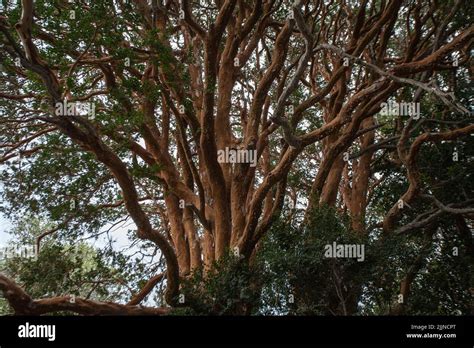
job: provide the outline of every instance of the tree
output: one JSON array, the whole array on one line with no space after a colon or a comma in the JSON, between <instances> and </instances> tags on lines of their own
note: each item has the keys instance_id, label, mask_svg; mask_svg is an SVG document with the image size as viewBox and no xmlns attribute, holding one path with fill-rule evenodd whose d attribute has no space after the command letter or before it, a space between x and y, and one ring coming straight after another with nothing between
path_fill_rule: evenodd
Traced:
<instances>
[{"instance_id":1,"label":"tree","mask_svg":"<svg viewBox=\"0 0 474 348\"><path fill-rule=\"evenodd\" d=\"M466 247L473 248L467 232L474 212L471 186L449 194L453 172L441 169L443 181L433 181L429 174L434 166L425 152L443 147L443 158L460 173L471 167L467 160L474 128L469 122L469 79L472 74L470 55L474 34L471 24L471 4L461 1L311 1L279 2L274 0L197 2L181 1L99 1L56 2L23 0L18 5L5 2L0 21L2 36L2 87L0 93L0 137L2 151L4 211L13 218L29 211L45 217L55 226L43 233L37 244L54 235L66 239L99 232L106 224L129 217L135 226L131 239L145 241L158 248L167 265L144 285L142 297L130 304L87 302L66 305L62 297L29 305L29 296L9 278L1 275L0 288L17 314L37 314L53 311L141 314L166 314L169 309L136 306L158 283L166 278L165 301L171 307L200 307L197 298L183 296L186 283L197 278L204 285L232 253L242 272L257 272L258 252L274 223L284 215L303 228L327 206L350 218L343 230L357 240L377 239L382 246L394 235L423 233L432 235L440 223L456 220L455 230L464 237ZM326 303L329 313L355 314L365 287L354 271L348 273L348 292ZM393 313L403 312L424 259L415 262L398 282L403 300ZM253 296L233 307L234 314L252 313ZM257 293L265 288L250 275L244 282ZM293 282L294 291L305 292L303 278ZM391 104L397 105L396 114L380 115ZM306 235L312 240L311 233L301 236L297 244L304 249ZM445 141L456 142L455 150L448 149ZM341 311L346 299L352 305Z\"/></svg>"}]
</instances>

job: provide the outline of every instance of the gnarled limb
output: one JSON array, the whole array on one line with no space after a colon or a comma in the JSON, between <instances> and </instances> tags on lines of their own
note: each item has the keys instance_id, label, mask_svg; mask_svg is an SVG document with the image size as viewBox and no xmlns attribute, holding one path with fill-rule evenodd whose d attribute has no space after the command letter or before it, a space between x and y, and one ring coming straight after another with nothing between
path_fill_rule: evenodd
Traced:
<instances>
[{"instance_id":1,"label":"gnarled limb","mask_svg":"<svg viewBox=\"0 0 474 348\"><path fill-rule=\"evenodd\" d=\"M84 315L165 315L170 312L170 308L156 308L119 304L111 302L102 302L75 297L67 296L62 296L43 299L33 299L15 282L4 275L0 273L0 291L2 291L5 298L14 311L16 315L40 315L55 312L66 311L73 312Z\"/></svg>"}]
</instances>

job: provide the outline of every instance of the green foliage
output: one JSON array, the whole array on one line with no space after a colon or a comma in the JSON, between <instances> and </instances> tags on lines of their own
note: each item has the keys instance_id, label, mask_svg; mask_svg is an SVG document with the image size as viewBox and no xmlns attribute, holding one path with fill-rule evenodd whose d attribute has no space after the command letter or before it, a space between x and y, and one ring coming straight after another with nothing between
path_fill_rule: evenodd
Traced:
<instances>
[{"instance_id":1,"label":"green foliage","mask_svg":"<svg viewBox=\"0 0 474 348\"><path fill-rule=\"evenodd\" d=\"M48 243L42 247L38 257L25 258L19 256L7 259L2 265L2 271L17 282L23 285L26 292L35 299L44 297L72 295L99 300L106 300L117 299L107 287L105 279L113 277L115 272L106 264L98 252L85 243L70 247L54 243Z\"/></svg>"},{"instance_id":2,"label":"green foliage","mask_svg":"<svg viewBox=\"0 0 474 348\"><path fill-rule=\"evenodd\" d=\"M69 236L69 240L74 241L81 233L96 231L109 221L113 220L121 215L120 210L99 210L94 207L101 202L106 203L114 201L116 193L116 187L109 172L96 160L92 154L78 151L76 145L71 143L66 137L56 134L44 137L45 151L40 152L33 159L27 158L10 166L9 170L2 171L0 176L2 183L0 210L12 219L21 220L26 214L44 218L53 224L60 224L63 228L59 233ZM66 220L70 221L67 225L63 224Z\"/></svg>"},{"instance_id":3,"label":"green foliage","mask_svg":"<svg viewBox=\"0 0 474 348\"><path fill-rule=\"evenodd\" d=\"M433 238L426 234L415 233L404 235L383 235L379 233L372 233L368 239L356 235L349 227L348 219L329 207L321 207L313 210L304 224L296 224L279 220L266 237L258 253L258 261L261 272L262 289L258 313L266 314L315 315L329 315L345 313L341 302L345 302L347 313L366 315L388 315L396 306L401 282L412 269L421 255L422 259L411 287L410 295L405 307L405 313L416 315L437 314L441 315L468 314L470 310L470 289L473 283L473 261L457 229L453 228L454 221L446 220L434 234ZM341 244L365 244L365 261L359 263L356 259L340 258L326 258L324 254L325 245L334 243ZM456 246L458 255L452 253Z\"/></svg>"},{"instance_id":4,"label":"green foliage","mask_svg":"<svg viewBox=\"0 0 474 348\"><path fill-rule=\"evenodd\" d=\"M325 314L333 293L333 283L337 278L352 279L357 278L363 266L354 259L338 259L325 257L325 246L334 242L338 244L363 244L365 240L356 236L351 230L347 218L338 214L335 210L326 206L312 210L304 224L294 225L290 222L280 221L275 224L264 241L259 254L259 261L264 269L265 274L264 278L269 280L264 289L262 299L262 313L280 314L284 313L297 315L314 314ZM350 286L350 281L345 285Z\"/></svg>"},{"instance_id":5,"label":"green foliage","mask_svg":"<svg viewBox=\"0 0 474 348\"><path fill-rule=\"evenodd\" d=\"M100 301L111 301L122 302L129 299L130 291L122 284L128 284L138 291L143 280L149 277L144 264L139 260L133 259L129 256L106 248L99 249L86 242L69 243L59 236L53 235L42 240L39 254L23 255L18 254L12 255L0 260L0 271L16 282L34 299L58 296L75 296ZM13 238L6 247L15 250L28 247L33 251L37 236L45 230L51 228L51 223L46 224L40 220L27 216L17 225L11 231ZM11 310L4 299L0 297L0 314L10 314ZM57 315L69 313L53 313Z\"/></svg>"},{"instance_id":6,"label":"green foliage","mask_svg":"<svg viewBox=\"0 0 474 348\"><path fill-rule=\"evenodd\" d=\"M181 292L184 296L186 306L190 305L194 314L201 315L217 315L248 314L254 306L258 303L261 280L258 270L252 269L238 257L229 254L215 262L208 273L204 276L202 272L197 272L189 279L182 284Z\"/></svg>"},{"instance_id":7,"label":"green foliage","mask_svg":"<svg viewBox=\"0 0 474 348\"><path fill-rule=\"evenodd\" d=\"M406 304L405 313L409 315L446 315L469 314L471 297L469 290L473 282L473 263L472 257L466 249L459 233L449 223L444 223L442 227L434 231L433 238L429 235L416 233L409 235L385 237L373 245L373 256L369 265L370 271L370 277L365 280L364 293L361 299L361 314L388 314L396 302L400 289L400 284L403 279L416 263L420 255L422 259L411 287L410 295ZM457 251L453 252L455 246Z\"/></svg>"}]
</instances>

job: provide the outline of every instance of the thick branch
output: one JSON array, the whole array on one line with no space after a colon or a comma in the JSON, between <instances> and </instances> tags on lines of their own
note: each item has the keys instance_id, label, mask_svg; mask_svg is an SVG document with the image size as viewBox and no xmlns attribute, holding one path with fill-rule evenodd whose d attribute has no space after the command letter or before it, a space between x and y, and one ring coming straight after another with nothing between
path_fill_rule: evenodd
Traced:
<instances>
[{"instance_id":1,"label":"thick branch","mask_svg":"<svg viewBox=\"0 0 474 348\"><path fill-rule=\"evenodd\" d=\"M0 290L14 311L16 315L40 315L53 312L64 311L69 311L84 315L164 315L170 312L171 308L156 308L126 305L109 302L102 302L67 296L63 296L44 299L34 300L15 282L4 275L0 273Z\"/></svg>"}]
</instances>

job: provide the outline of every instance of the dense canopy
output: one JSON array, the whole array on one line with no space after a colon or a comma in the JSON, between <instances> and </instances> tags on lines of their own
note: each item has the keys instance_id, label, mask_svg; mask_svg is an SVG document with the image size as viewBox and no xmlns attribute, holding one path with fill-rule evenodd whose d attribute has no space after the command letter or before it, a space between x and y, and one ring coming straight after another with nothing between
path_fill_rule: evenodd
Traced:
<instances>
[{"instance_id":1,"label":"dense canopy","mask_svg":"<svg viewBox=\"0 0 474 348\"><path fill-rule=\"evenodd\" d=\"M16 255L0 260L0 308L3 313L30 314L239 314L313 314L336 315L375 314L470 314L474 250L472 224L474 218L472 90L473 2L460 0L208 0L2 1L0 17L0 114L1 212L12 223L10 247L35 246L35 258Z\"/></svg>"}]
</instances>

